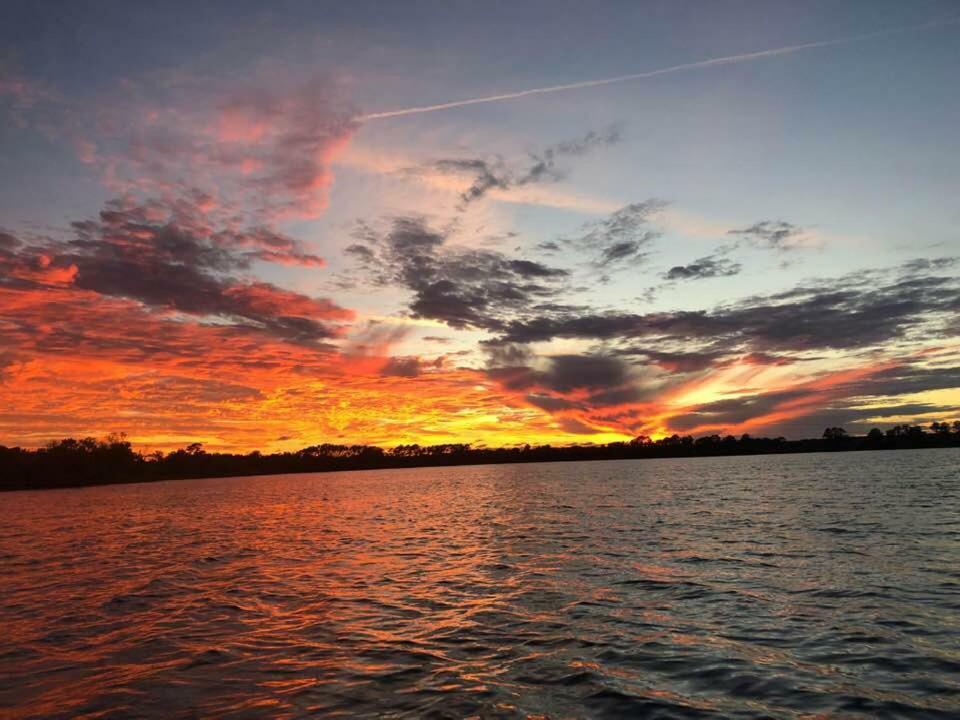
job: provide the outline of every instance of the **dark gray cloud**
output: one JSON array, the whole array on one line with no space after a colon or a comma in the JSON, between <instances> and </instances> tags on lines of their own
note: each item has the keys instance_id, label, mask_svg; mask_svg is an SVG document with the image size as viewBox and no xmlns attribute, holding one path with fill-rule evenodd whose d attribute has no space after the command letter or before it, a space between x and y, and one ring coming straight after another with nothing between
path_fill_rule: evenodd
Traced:
<instances>
[{"instance_id":1,"label":"dark gray cloud","mask_svg":"<svg viewBox=\"0 0 960 720\"><path fill-rule=\"evenodd\" d=\"M557 422L563 431L573 434L577 434L590 435L596 433L596 429L585 423L573 417L565 416L557 419Z\"/></svg>"},{"instance_id":2,"label":"dark gray cloud","mask_svg":"<svg viewBox=\"0 0 960 720\"><path fill-rule=\"evenodd\" d=\"M664 207L666 203L656 200L629 204L612 213L608 217L591 223L585 226L582 234L577 237L566 239L566 243L591 255L596 266L603 268L610 268L617 265L631 265L642 261L647 257L650 246L661 234L651 226L652 217Z\"/></svg>"},{"instance_id":3,"label":"dark gray cloud","mask_svg":"<svg viewBox=\"0 0 960 720\"><path fill-rule=\"evenodd\" d=\"M353 234L357 241L345 249L374 284L405 287L414 293L407 307L414 316L440 320L456 328L476 328L503 335L509 326L528 322L530 318L548 318L588 312L587 308L557 302L563 292L569 292L570 271L535 260L509 257L500 251L471 248L458 248L447 244L447 232L433 229L423 217L407 216L393 218L386 229L379 230L362 222ZM586 226L583 237L562 242L587 249L604 265L635 261L657 234L646 226L652 214L662 207L662 203L651 201L627 206L604 219ZM554 242L551 247L561 248L561 244Z\"/></svg>"},{"instance_id":4,"label":"dark gray cloud","mask_svg":"<svg viewBox=\"0 0 960 720\"><path fill-rule=\"evenodd\" d=\"M581 229L579 234L541 242L534 246L536 250L547 255L558 253L566 249L585 257L593 270L601 273L600 282L608 282L610 272L633 266L647 259L652 245L662 234L653 226L653 217L667 205L663 201L649 200L627 205L601 219L587 223Z\"/></svg>"},{"instance_id":5,"label":"dark gray cloud","mask_svg":"<svg viewBox=\"0 0 960 720\"><path fill-rule=\"evenodd\" d=\"M21 244L18 238L9 233L0 230L0 253L11 252L17 249Z\"/></svg>"},{"instance_id":6,"label":"dark gray cloud","mask_svg":"<svg viewBox=\"0 0 960 720\"><path fill-rule=\"evenodd\" d=\"M731 357L730 353L723 351L704 351L672 352L630 348L620 351L624 354L641 357L644 361L654 364L669 372L678 373L686 373L699 372L723 364Z\"/></svg>"},{"instance_id":7,"label":"dark gray cloud","mask_svg":"<svg viewBox=\"0 0 960 720\"><path fill-rule=\"evenodd\" d=\"M347 249L375 284L403 286L413 293L408 307L413 316L440 320L455 328L472 328L500 331L507 320L538 311L538 305L557 296L569 273L563 269L550 267L536 261L510 258L497 251L445 246L445 235L430 228L422 218L401 217L394 219L386 231L379 234L368 226L361 226L356 235L359 242Z\"/></svg>"},{"instance_id":8,"label":"dark gray cloud","mask_svg":"<svg viewBox=\"0 0 960 720\"><path fill-rule=\"evenodd\" d=\"M960 258L956 257L941 257L937 258L919 258L904 263L901 267L904 273L908 275L917 274L922 274L934 272L939 272L953 269L960 265Z\"/></svg>"},{"instance_id":9,"label":"dark gray cloud","mask_svg":"<svg viewBox=\"0 0 960 720\"><path fill-rule=\"evenodd\" d=\"M386 365L382 368L380 374L383 376L408 377L416 377L421 374L422 366L420 359L414 356L407 357L401 356L397 356L389 359Z\"/></svg>"},{"instance_id":10,"label":"dark gray cloud","mask_svg":"<svg viewBox=\"0 0 960 720\"><path fill-rule=\"evenodd\" d=\"M763 365L780 366L789 365L799 361L799 358L763 352L751 352L742 357L743 361L756 365ZM810 360L821 359L816 357L805 357L804 360Z\"/></svg>"},{"instance_id":11,"label":"dark gray cloud","mask_svg":"<svg viewBox=\"0 0 960 720\"><path fill-rule=\"evenodd\" d=\"M798 242L806 232L805 228L780 220L764 220L746 228L730 230L728 234L741 237L758 247L786 251L798 248Z\"/></svg>"},{"instance_id":12,"label":"dark gray cloud","mask_svg":"<svg viewBox=\"0 0 960 720\"><path fill-rule=\"evenodd\" d=\"M595 148L614 144L620 141L619 131L614 127L600 132L592 131L581 138L549 146L540 151L530 153L527 165L521 169L508 166L500 156L487 159L466 158L440 159L431 164L431 168L445 173L473 176L471 186L461 195L462 203L467 204L483 197L492 189L506 190L531 184L557 181L565 177L558 164L562 158L580 156Z\"/></svg>"},{"instance_id":13,"label":"dark gray cloud","mask_svg":"<svg viewBox=\"0 0 960 720\"><path fill-rule=\"evenodd\" d=\"M927 358L911 360L842 382L834 383L826 388L817 385L801 386L787 390L754 394L712 402L698 406L694 411L671 418L668 424L673 431L684 432L702 426L731 426L786 409L787 419L772 421L765 431L792 437L817 437L825 426L842 426L854 432L864 432L883 418L919 415L929 415L945 418L953 417L960 413L960 407L940 404L891 402L891 398L933 390L960 388L960 367L955 366L955 356L950 356L949 365L942 367L929 367ZM797 415L796 406L804 406L819 409Z\"/></svg>"},{"instance_id":14,"label":"dark gray cloud","mask_svg":"<svg viewBox=\"0 0 960 720\"><path fill-rule=\"evenodd\" d=\"M742 271L742 265L715 255L700 258L686 265L674 266L663 275L664 279L672 281L694 280L737 275Z\"/></svg>"},{"instance_id":15,"label":"dark gray cloud","mask_svg":"<svg viewBox=\"0 0 960 720\"><path fill-rule=\"evenodd\" d=\"M927 403L903 403L866 407L843 398L826 398L801 390L754 395L702 405L694 412L669 418L669 428L681 434L705 426L733 427L741 423L777 410L781 404L804 398L810 399L812 405L821 405L816 410L783 420L774 420L763 430L767 434L789 437L819 437L825 427L843 427L852 433L863 433L883 422L883 418L923 415L947 418L955 416L960 407Z\"/></svg>"},{"instance_id":16,"label":"dark gray cloud","mask_svg":"<svg viewBox=\"0 0 960 720\"><path fill-rule=\"evenodd\" d=\"M557 278L569 275L568 271L561 269L549 267L537 262L526 260L508 260L507 265L511 271L520 276L534 278Z\"/></svg>"},{"instance_id":17,"label":"dark gray cloud","mask_svg":"<svg viewBox=\"0 0 960 720\"><path fill-rule=\"evenodd\" d=\"M194 217L185 216L179 209L162 213L158 207L145 204L132 206L112 202L96 219L73 223L73 238L60 242L51 242L41 248L24 248L17 257L0 264L7 282L43 282L53 269L72 270L69 282L74 287L108 296L130 298L160 312L174 311L205 318L214 317L262 330L283 339L310 344L336 335L336 323L349 318L350 313L326 299L313 298L266 283L253 281L241 275L257 252L299 252L297 245L285 237L261 227L246 231L214 231Z\"/></svg>"},{"instance_id":18,"label":"dark gray cloud","mask_svg":"<svg viewBox=\"0 0 960 720\"><path fill-rule=\"evenodd\" d=\"M465 203L469 203L484 196L492 189L506 190L513 185L526 183L521 181L523 177L514 179L502 160L498 158L490 160L474 159L442 159L435 162L432 167L444 173L459 175L465 174L472 175L473 179L470 187L461 194L461 200Z\"/></svg>"},{"instance_id":19,"label":"dark gray cloud","mask_svg":"<svg viewBox=\"0 0 960 720\"><path fill-rule=\"evenodd\" d=\"M644 346L630 346L615 348L612 352L619 356L636 359L641 365L654 365L667 372L677 374L699 373L711 369L724 367L736 362L757 365L789 365L800 361L800 358L761 352L743 352L734 348L725 347L722 345L701 349L694 348L674 351L652 350ZM803 360L812 359L804 356Z\"/></svg>"},{"instance_id":20,"label":"dark gray cloud","mask_svg":"<svg viewBox=\"0 0 960 720\"><path fill-rule=\"evenodd\" d=\"M925 414L939 419L960 415L960 407L929 403L894 403L890 399L903 394L960 387L960 367L956 366L954 355L944 358L942 367L931 367L927 357L826 386L814 384L769 392L759 392L707 403L669 419L667 428L677 433L730 432L742 423L770 415L771 421L763 426L763 433L791 437L817 437L826 426L842 426L853 432L864 432L885 418ZM736 356L720 353L674 354L646 351L644 359L677 376L668 378L602 355L564 356L534 359L524 347L513 347L506 360L518 360L522 365L490 368L489 375L507 389L524 391L527 403L551 413L588 412L592 422L643 427L644 418L630 405L656 399L663 390L683 381L684 373L699 372L731 362ZM779 364L783 357L755 354L735 359ZM808 412L798 412L798 408L811 408Z\"/></svg>"},{"instance_id":21,"label":"dark gray cloud","mask_svg":"<svg viewBox=\"0 0 960 720\"><path fill-rule=\"evenodd\" d=\"M790 390L788 391L766 393L716 401L698 406L695 412L674 416L669 419L669 428L678 432L683 432L704 425L732 426L769 413L785 402L807 396L807 392L803 390Z\"/></svg>"},{"instance_id":22,"label":"dark gray cloud","mask_svg":"<svg viewBox=\"0 0 960 720\"><path fill-rule=\"evenodd\" d=\"M481 342L482 348L487 356L487 366L491 368L517 367L530 364L534 357L532 350L526 345L514 343L508 343L494 340Z\"/></svg>"},{"instance_id":23,"label":"dark gray cloud","mask_svg":"<svg viewBox=\"0 0 960 720\"><path fill-rule=\"evenodd\" d=\"M929 365L905 364L883 369L867 377L859 379L847 385L845 389L850 395L878 397L886 397L918 393L930 390L960 388L960 367L953 356L948 365L939 367Z\"/></svg>"},{"instance_id":24,"label":"dark gray cloud","mask_svg":"<svg viewBox=\"0 0 960 720\"><path fill-rule=\"evenodd\" d=\"M242 231L220 231L212 236L212 240L222 247L229 248L236 253L242 248L247 249L238 255L244 261L258 260L263 262L287 265L297 265L309 267L320 267L324 265L323 259L304 250L301 243L290 237L263 226L258 226Z\"/></svg>"},{"instance_id":25,"label":"dark gray cloud","mask_svg":"<svg viewBox=\"0 0 960 720\"><path fill-rule=\"evenodd\" d=\"M654 398L657 393L665 384L658 383L650 385L629 384L596 392L588 396L587 401L591 406L595 408L648 401Z\"/></svg>"},{"instance_id":26,"label":"dark gray cloud","mask_svg":"<svg viewBox=\"0 0 960 720\"><path fill-rule=\"evenodd\" d=\"M938 322L941 326L960 309L960 279L952 275L901 275L894 277L861 273L764 297L756 297L709 311L681 311L639 314L611 312L603 313L550 313L530 319L514 319L506 324L501 336L504 341L526 343L561 338L575 338L611 341L644 338L683 345L685 349L701 349L705 345L722 344L731 351L754 352L805 352L819 350L868 348L904 339L913 331L929 333Z\"/></svg>"},{"instance_id":27,"label":"dark gray cloud","mask_svg":"<svg viewBox=\"0 0 960 720\"><path fill-rule=\"evenodd\" d=\"M348 246L344 249L344 252L355 257L357 259L364 263L373 262L375 258L375 254L372 249L365 245L360 243L355 243Z\"/></svg>"},{"instance_id":28,"label":"dark gray cloud","mask_svg":"<svg viewBox=\"0 0 960 720\"><path fill-rule=\"evenodd\" d=\"M637 313L601 310L562 302L571 291L569 272L536 259L514 258L499 252L451 246L444 231L437 231L421 218L401 216L379 231L362 225L348 251L373 283L404 287L412 293L408 305L411 315L440 320L454 327L487 330L492 337L483 343L489 377L505 390L514 391L532 406L563 417L575 412L578 422L643 427L644 417L628 417L633 405L652 401L666 389L689 380L691 375L741 362L763 365L779 365L819 358L831 350L862 354L865 363L870 351L948 333L960 310L960 283L950 259L915 261L897 268L861 272L833 279L807 282L781 292L748 298L709 309ZM834 388L829 392L802 388L709 403L675 419L677 432L701 426L731 427L797 403L829 410L836 421L866 417L854 413L861 398L958 385L945 368L936 376L916 369ZM637 203L587 227L580 238L557 241L553 247L591 248L597 264L635 261L653 239L648 222L660 203ZM666 282L732 275L740 270L723 249L666 272ZM561 338L596 342L589 353L535 356L530 344ZM423 368L404 358L386 366L384 373L412 376Z\"/></svg>"},{"instance_id":29,"label":"dark gray cloud","mask_svg":"<svg viewBox=\"0 0 960 720\"><path fill-rule=\"evenodd\" d=\"M583 355L564 354L549 357L549 369L538 376L538 384L559 392L567 392L577 389L604 389L621 386L630 380L629 367L622 359L603 355Z\"/></svg>"},{"instance_id":30,"label":"dark gray cloud","mask_svg":"<svg viewBox=\"0 0 960 720\"><path fill-rule=\"evenodd\" d=\"M560 397L553 396L540 393L530 393L524 397L529 403L539 408L551 413L565 410L578 409L585 409L583 404Z\"/></svg>"},{"instance_id":31,"label":"dark gray cloud","mask_svg":"<svg viewBox=\"0 0 960 720\"><path fill-rule=\"evenodd\" d=\"M487 371L488 375L506 389L528 391L525 397L532 405L551 412L572 409L584 409L638 402L649 398L653 388L633 366L618 357L600 354L562 354L536 358L530 352L528 348L509 345L495 346L490 362L503 361L516 364L490 365ZM561 396L573 392L582 392L583 401L574 401Z\"/></svg>"},{"instance_id":32,"label":"dark gray cloud","mask_svg":"<svg viewBox=\"0 0 960 720\"><path fill-rule=\"evenodd\" d=\"M102 252L107 248L102 239L107 235L113 256L147 254L170 262L187 263L217 271L248 269L254 260L288 265L323 266L322 258L307 252L299 241L265 226L221 229L214 227L199 205L210 198L201 194L196 196L163 203L149 200L137 205L130 205L121 201L110 201L96 219L71 223L76 237L70 242L73 247Z\"/></svg>"}]
</instances>

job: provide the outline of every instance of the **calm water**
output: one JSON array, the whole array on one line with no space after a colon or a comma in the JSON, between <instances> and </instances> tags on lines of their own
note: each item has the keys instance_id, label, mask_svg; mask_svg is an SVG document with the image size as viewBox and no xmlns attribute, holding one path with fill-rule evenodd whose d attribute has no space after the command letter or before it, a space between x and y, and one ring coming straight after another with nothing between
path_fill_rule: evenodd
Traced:
<instances>
[{"instance_id":1,"label":"calm water","mask_svg":"<svg viewBox=\"0 0 960 720\"><path fill-rule=\"evenodd\" d=\"M522 465L188 481L0 495L0 716L6 717L539 717L960 717L960 450Z\"/></svg>"}]
</instances>

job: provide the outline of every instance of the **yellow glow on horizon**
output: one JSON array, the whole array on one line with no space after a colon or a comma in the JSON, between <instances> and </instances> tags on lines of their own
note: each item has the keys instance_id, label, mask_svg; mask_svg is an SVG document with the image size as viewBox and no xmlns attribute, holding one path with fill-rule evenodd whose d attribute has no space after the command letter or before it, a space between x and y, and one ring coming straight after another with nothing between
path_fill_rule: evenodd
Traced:
<instances>
[{"instance_id":1,"label":"yellow glow on horizon","mask_svg":"<svg viewBox=\"0 0 960 720\"><path fill-rule=\"evenodd\" d=\"M950 388L925 391L888 398L857 406L862 409L871 409L882 410L888 407L905 404L925 404L952 407L954 415L960 412L960 388Z\"/></svg>"}]
</instances>

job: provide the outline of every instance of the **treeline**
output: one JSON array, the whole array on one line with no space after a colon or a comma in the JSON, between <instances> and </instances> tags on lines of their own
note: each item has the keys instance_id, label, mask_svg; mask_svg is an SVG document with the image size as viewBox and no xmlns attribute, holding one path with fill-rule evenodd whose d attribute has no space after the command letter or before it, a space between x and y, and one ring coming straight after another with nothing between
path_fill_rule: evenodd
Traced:
<instances>
[{"instance_id":1,"label":"treeline","mask_svg":"<svg viewBox=\"0 0 960 720\"><path fill-rule=\"evenodd\" d=\"M156 480L452 465L615 459L659 458L836 451L859 451L960 446L960 422L934 422L928 428L901 424L884 431L874 429L864 436L851 436L841 427L826 428L821 438L800 440L754 437L745 434L740 437L714 435L699 437L673 435L654 441L643 435L629 442L555 447L548 445L501 448L472 448L469 444L401 445L388 450L373 446L324 444L307 447L297 451L265 455L257 451L248 454L208 453L197 443L167 454L157 452L145 455L135 451L123 435L111 435L104 439L63 439L36 450L0 446L0 490L42 489Z\"/></svg>"}]
</instances>

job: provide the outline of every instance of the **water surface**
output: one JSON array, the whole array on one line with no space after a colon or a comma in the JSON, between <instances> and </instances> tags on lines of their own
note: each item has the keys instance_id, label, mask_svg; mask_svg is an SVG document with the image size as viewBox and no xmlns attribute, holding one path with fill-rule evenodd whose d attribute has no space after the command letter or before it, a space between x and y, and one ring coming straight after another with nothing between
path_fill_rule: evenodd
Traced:
<instances>
[{"instance_id":1,"label":"water surface","mask_svg":"<svg viewBox=\"0 0 960 720\"><path fill-rule=\"evenodd\" d=\"M785 456L506 465L221 479L0 494L0 717L174 718L401 717L947 717L960 717L960 450L930 450Z\"/></svg>"}]
</instances>

